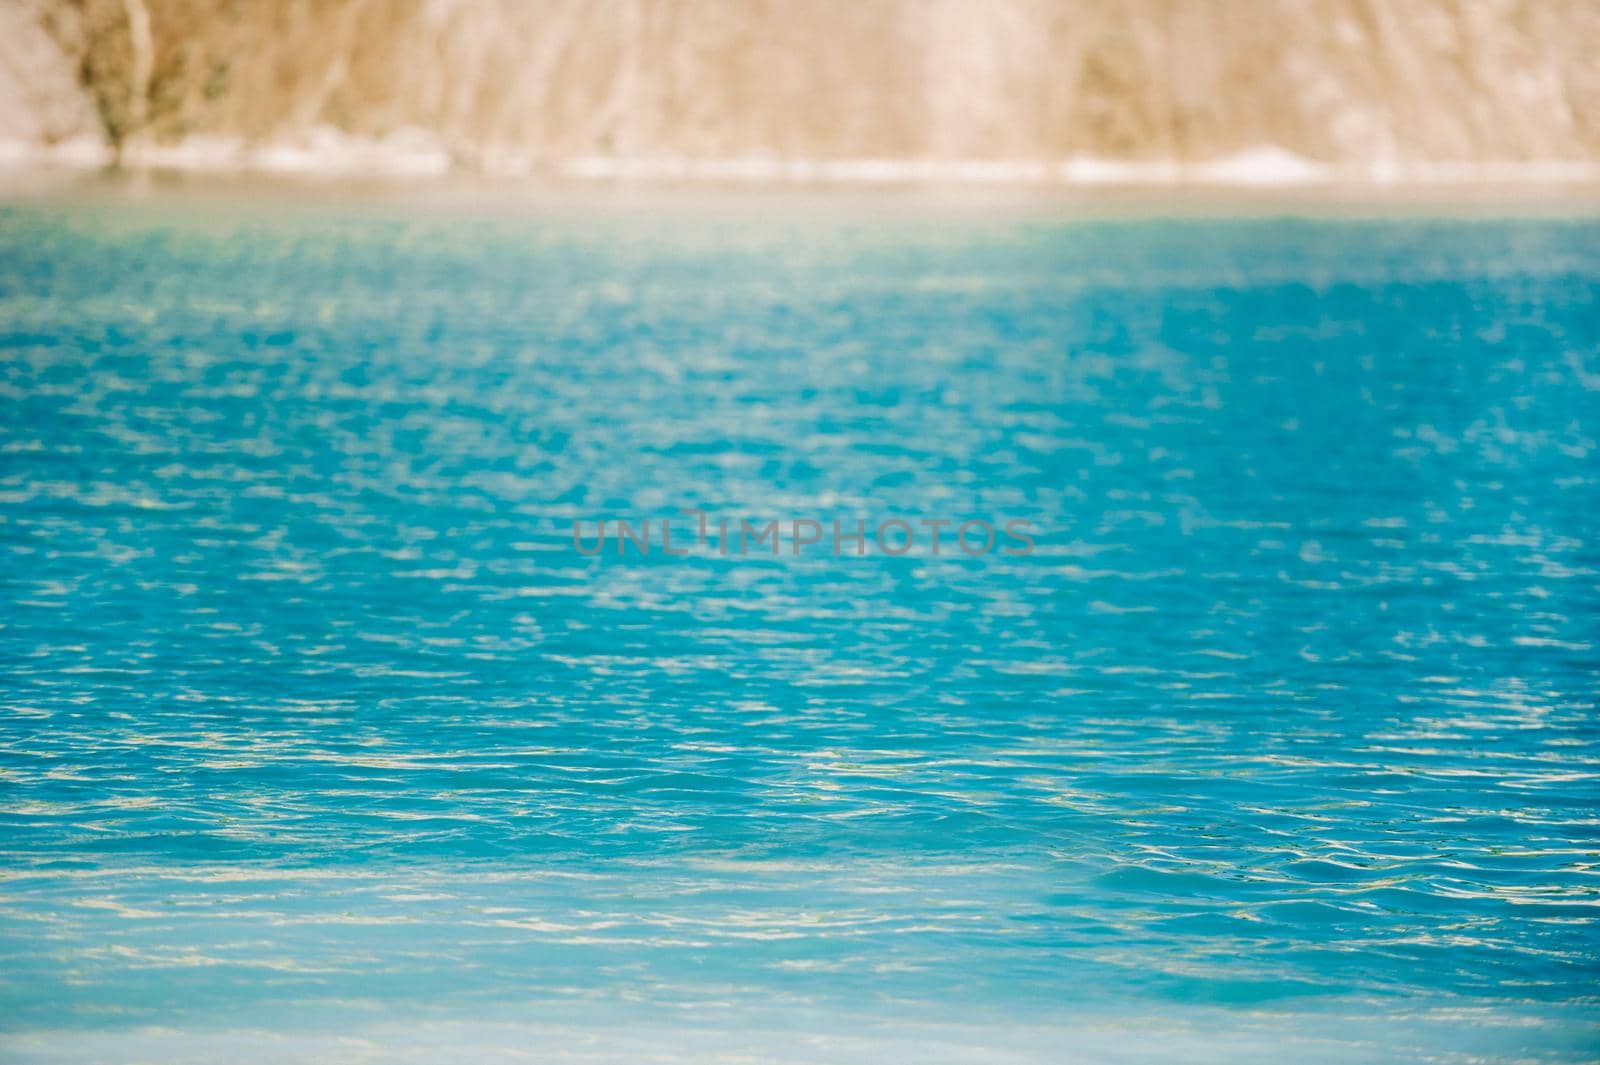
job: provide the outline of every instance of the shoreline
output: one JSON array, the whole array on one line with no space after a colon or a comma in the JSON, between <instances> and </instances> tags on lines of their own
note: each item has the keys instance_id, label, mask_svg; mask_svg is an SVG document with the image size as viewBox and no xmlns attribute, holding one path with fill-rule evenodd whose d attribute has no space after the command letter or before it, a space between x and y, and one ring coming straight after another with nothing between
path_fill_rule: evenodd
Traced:
<instances>
[{"instance_id":1,"label":"shoreline","mask_svg":"<svg viewBox=\"0 0 1600 1065\"><path fill-rule=\"evenodd\" d=\"M405 218L420 212L486 218L606 217L636 225L657 217L728 219L830 217L897 224L988 219L1091 221L1321 219L1353 221L1437 218L1441 220L1551 219L1584 222L1600 218L1600 178L1586 182L1340 183L1260 185L941 181L933 178L869 181L816 178L805 181L631 173L607 177L553 173L508 177L457 171L434 174L369 171L258 170L115 164L94 166L20 160L0 155L0 208L81 206L148 211L184 210L221 218L243 214L318 213Z\"/></svg>"},{"instance_id":2,"label":"shoreline","mask_svg":"<svg viewBox=\"0 0 1600 1065\"><path fill-rule=\"evenodd\" d=\"M1600 188L1600 164L1578 161L1412 162L1320 163L1268 144L1208 160L1130 160L1084 155L1058 160L1017 159L705 157L580 156L547 158L500 156L464 166L419 130L380 139L356 138L325 128L300 141L256 145L225 138L194 137L176 144L135 143L118 152L95 138L81 137L50 145L0 140L0 172L24 170L185 174L322 179L423 179L495 183L637 183L702 185L890 187L923 186L1088 191L1124 189L1162 191L1329 191L1382 194L1422 189L1508 188L1531 191Z\"/></svg>"}]
</instances>

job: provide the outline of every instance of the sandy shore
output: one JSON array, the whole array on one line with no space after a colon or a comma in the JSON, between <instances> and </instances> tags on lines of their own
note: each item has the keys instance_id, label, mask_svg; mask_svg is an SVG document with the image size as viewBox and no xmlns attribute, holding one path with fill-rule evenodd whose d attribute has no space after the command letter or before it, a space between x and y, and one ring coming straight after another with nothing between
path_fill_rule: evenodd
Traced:
<instances>
[{"instance_id":1,"label":"sandy shore","mask_svg":"<svg viewBox=\"0 0 1600 1065\"><path fill-rule=\"evenodd\" d=\"M503 158L487 166L463 167L421 130L378 139L354 137L322 128L296 140L257 144L225 138L195 137L174 144L132 143L117 154L99 139L83 136L48 145L0 139L0 165L9 169L100 170L114 167L210 174L248 174L332 177L456 178L493 180L625 181L784 185L910 185L1032 186L1077 189L1125 188L1302 189L1386 190L1441 187L1526 187L1532 189L1600 185L1600 165L1573 161L1325 165L1269 144L1202 162L1124 160L1085 155L1054 161L1023 159L856 158L814 159L759 156L728 158L590 156L551 158Z\"/></svg>"}]
</instances>

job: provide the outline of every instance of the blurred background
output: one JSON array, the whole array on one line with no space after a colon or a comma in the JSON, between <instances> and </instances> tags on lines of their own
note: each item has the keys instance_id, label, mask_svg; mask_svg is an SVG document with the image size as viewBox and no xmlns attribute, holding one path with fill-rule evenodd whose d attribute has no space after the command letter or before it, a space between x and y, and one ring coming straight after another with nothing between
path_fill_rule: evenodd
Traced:
<instances>
[{"instance_id":1,"label":"blurred background","mask_svg":"<svg viewBox=\"0 0 1600 1065\"><path fill-rule=\"evenodd\" d=\"M1247 0L994 0L818 0L801 4L754 0L283 0L9 0L0 7L0 155L100 163L112 160L167 166L487 172L876 178L925 175L1061 181L1591 180L1600 154L1600 5L1569 0Z\"/></svg>"}]
</instances>

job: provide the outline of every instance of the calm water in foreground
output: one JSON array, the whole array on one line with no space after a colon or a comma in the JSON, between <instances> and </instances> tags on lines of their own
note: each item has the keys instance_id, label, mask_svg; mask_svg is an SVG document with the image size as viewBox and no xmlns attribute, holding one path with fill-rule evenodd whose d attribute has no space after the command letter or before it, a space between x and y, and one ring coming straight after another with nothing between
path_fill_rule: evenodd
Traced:
<instances>
[{"instance_id":1,"label":"calm water in foreground","mask_svg":"<svg viewBox=\"0 0 1600 1065\"><path fill-rule=\"evenodd\" d=\"M1584 220L1077 220L1054 213L829 208L456 212L212 209L102 202L0 206L0 1058L10 1061L700 1061L1583 1060L1600 1054L1600 227ZM1033 555L660 557L579 555L572 520L660 518L692 505L732 518L1031 520Z\"/></svg>"}]
</instances>

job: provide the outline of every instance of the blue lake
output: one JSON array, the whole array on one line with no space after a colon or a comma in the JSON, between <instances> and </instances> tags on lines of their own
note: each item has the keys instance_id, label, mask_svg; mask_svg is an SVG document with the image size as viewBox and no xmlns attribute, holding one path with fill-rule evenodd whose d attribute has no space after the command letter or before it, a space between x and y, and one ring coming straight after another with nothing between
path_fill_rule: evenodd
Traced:
<instances>
[{"instance_id":1,"label":"blue lake","mask_svg":"<svg viewBox=\"0 0 1600 1065\"><path fill-rule=\"evenodd\" d=\"M1083 218L1045 204L994 211L858 201L607 204L604 198L503 210L179 205L160 198L17 202L0 209L0 1050L5 1060L412 1060L653 1060L1592 1060L1600 1041L1600 223L1582 218ZM1028 555L767 553L581 554L572 523L667 518L689 507L732 521L1026 520L1036 546Z\"/></svg>"}]
</instances>

